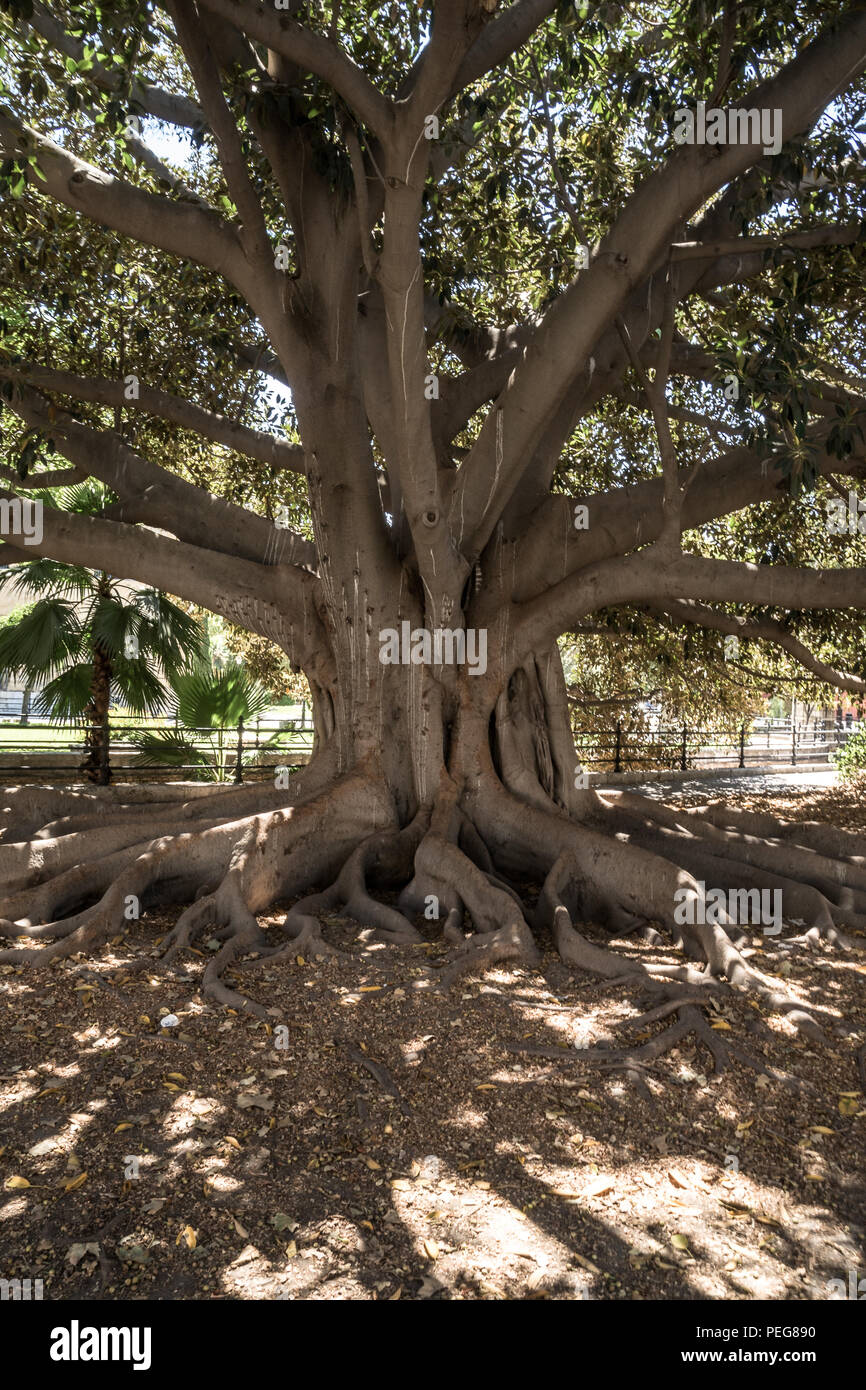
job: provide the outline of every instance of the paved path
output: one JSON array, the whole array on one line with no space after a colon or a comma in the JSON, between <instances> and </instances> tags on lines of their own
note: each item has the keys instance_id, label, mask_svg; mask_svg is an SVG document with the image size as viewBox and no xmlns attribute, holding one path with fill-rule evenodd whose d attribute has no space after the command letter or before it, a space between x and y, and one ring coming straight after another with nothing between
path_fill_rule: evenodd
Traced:
<instances>
[{"instance_id":1,"label":"paved path","mask_svg":"<svg viewBox=\"0 0 866 1390\"><path fill-rule=\"evenodd\" d=\"M742 793L772 794L832 787L837 779L833 770L797 773L793 768L782 772L763 770L735 775L723 772L710 777L691 778L686 774L664 780L631 785L624 789L659 799L664 799L675 793L703 793L714 796L735 796ZM613 784L607 790L616 790ZM598 790L604 789L599 783Z\"/></svg>"}]
</instances>

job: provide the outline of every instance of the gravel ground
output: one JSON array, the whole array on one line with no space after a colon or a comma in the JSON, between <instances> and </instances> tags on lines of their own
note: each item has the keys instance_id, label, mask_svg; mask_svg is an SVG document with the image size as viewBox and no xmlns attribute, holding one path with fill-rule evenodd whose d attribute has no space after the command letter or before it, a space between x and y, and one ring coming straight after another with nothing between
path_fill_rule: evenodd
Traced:
<instances>
[{"instance_id":1,"label":"gravel ground","mask_svg":"<svg viewBox=\"0 0 866 1390\"><path fill-rule=\"evenodd\" d=\"M704 799L731 799L757 795L768 796L786 796L792 793L820 790L830 790L836 786L836 771L815 771L799 773L792 769L784 772L758 771L751 773L726 774L720 773L709 777L695 778L680 776L664 780L631 785L627 789L662 800L668 800L679 795ZM600 785L599 790L616 790L612 783L607 789Z\"/></svg>"},{"instance_id":2,"label":"gravel ground","mask_svg":"<svg viewBox=\"0 0 866 1390\"><path fill-rule=\"evenodd\" d=\"M157 974L158 939L175 917L150 914L93 959L65 961L38 973L0 966L4 1051L0 1074L0 1278L43 1278L46 1299L176 1299L827 1299L864 1262L863 1051L866 1038L863 953L808 952L782 938L754 937L754 962L797 997L824 1009L826 1041L817 1045L747 995L723 995L708 1013L717 1036L740 1045L769 1069L763 1076L737 1062L716 1078L709 1053L689 1036L647 1069L640 1090L622 1073L591 1070L575 1056L575 1046L622 1045L625 1025L649 1006L633 987L567 972L546 943L540 969L502 969L437 995L434 972L452 953L436 939L403 952L361 941L351 923L331 917L325 932L347 954L321 962L299 958L246 974L244 988L280 1011L272 1026L204 1003L198 991L205 953L188 953L186 977ZM648 794L688 805L728 792L736 804L866 829L866 812L859 796L776 774L759 781L647 787ZM630 938L615 942L624 959L675 960L673 951ZM166 1011L179 1020L171 1029L159 1026ZM647 1025L638 1042L666 1025Z\"/></svg>"}]
</instances>

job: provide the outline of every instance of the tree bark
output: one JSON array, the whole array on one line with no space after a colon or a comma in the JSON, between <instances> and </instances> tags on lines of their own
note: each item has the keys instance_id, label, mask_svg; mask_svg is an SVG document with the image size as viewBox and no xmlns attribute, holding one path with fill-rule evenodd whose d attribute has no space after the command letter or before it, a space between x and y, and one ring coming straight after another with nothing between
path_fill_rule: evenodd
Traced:
<instances>
[{"instance_id":1,"label":"tree bark","mask_svg":"<svg viewBox=\"0 0 866 1390\"><path fill-rule=\"evenodd\" d=\"M83 713L86 724L85 740L86 756L78 767L86 781L103 786L108 786L112 779L110 764L110 737L109 716L111 692L112 666L111 654L100 642L94 642L92 660L93 669L90 699ZM109 579L104 574L100 576L97 592L106 597L110 591Z\"/></svg>"}]
</instances>

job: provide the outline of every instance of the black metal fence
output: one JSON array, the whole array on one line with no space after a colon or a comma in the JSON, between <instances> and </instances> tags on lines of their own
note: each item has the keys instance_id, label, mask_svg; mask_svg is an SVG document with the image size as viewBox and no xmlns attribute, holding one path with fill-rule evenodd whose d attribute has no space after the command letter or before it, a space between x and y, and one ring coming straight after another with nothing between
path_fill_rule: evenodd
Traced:
<instances>
[{"instance_id":1,"label":"black metal fence","mask_svg":"<svg viewBox=\"0 0 866 1390\"><path fill-rule=\"evenodd\" d=\"M306 706L300 718L287 719L259 718L231 726L188 728L169 719L138 720L113 714L107 725L97 731L97 762L109 768L114 781L194 780L237 783L270 779L283 767L290 769L305 762L312 749L313 723ZM80 767L90 750L86 720L54 723L0 716L0 782L79 781Z\"/></svg>"},{"instance_id":2,"label":"black metal fence","mask_svg":"<svg viewBox=\"0 0 866 1390\"><path fill-rule=\"evenodd\" d=\"M626 728L620 720L613 729L577 732L574 745L586 771L670 770L687 771L691 769L783 765L829 762L832 753L866 722L815 721L792 724L790 720L765 720L729 732L707 731L684 725L674 727L636 729Z\"/></svg>"},{"instance_id":3,"label":"black metal fence","mask_svg":"<svg viewBox=\"0 0 866 1390\"><path fill-rule=\"evenodd\" d=\"M113 715L100 740L100 756L107 761L114 781L194 780L236 783L272 779L282 767L289 769L302 765L312 750L312 719L305 707L300 719L258 719L229 727L189 729L165 719L140 722ZM792 724L783 720L766 720L725 733L682 727L628 729L621 721L611 729L577 732L574 744L584 770L622 773L633 770L684 771L702 768L738 768L830 762L831 753L866 723L825 721ZM0 717L0 783L79 780L81 764L87 754L87 727L83 721L60 724ZM143 753L137 740L146 735L182 740L170 762Z\"/></svg>"}]
</instances>

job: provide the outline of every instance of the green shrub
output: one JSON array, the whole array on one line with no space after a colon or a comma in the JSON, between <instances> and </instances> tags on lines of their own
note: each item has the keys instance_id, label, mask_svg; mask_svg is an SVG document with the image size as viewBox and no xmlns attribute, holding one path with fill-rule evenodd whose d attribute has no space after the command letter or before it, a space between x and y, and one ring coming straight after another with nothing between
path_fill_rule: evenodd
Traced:
<instances>
[{"instance_id":1,"label":"green shrub","mask_svg":"<svg viewBox=\"0 0 866 1390\"><path fill-rule=\"evenodd\" d=\"M866 775L866 728L861 730L849 737L844 745L837 749L833 755L833 761L841 781L850 782Z\"/></svg>"}]
</instances>

